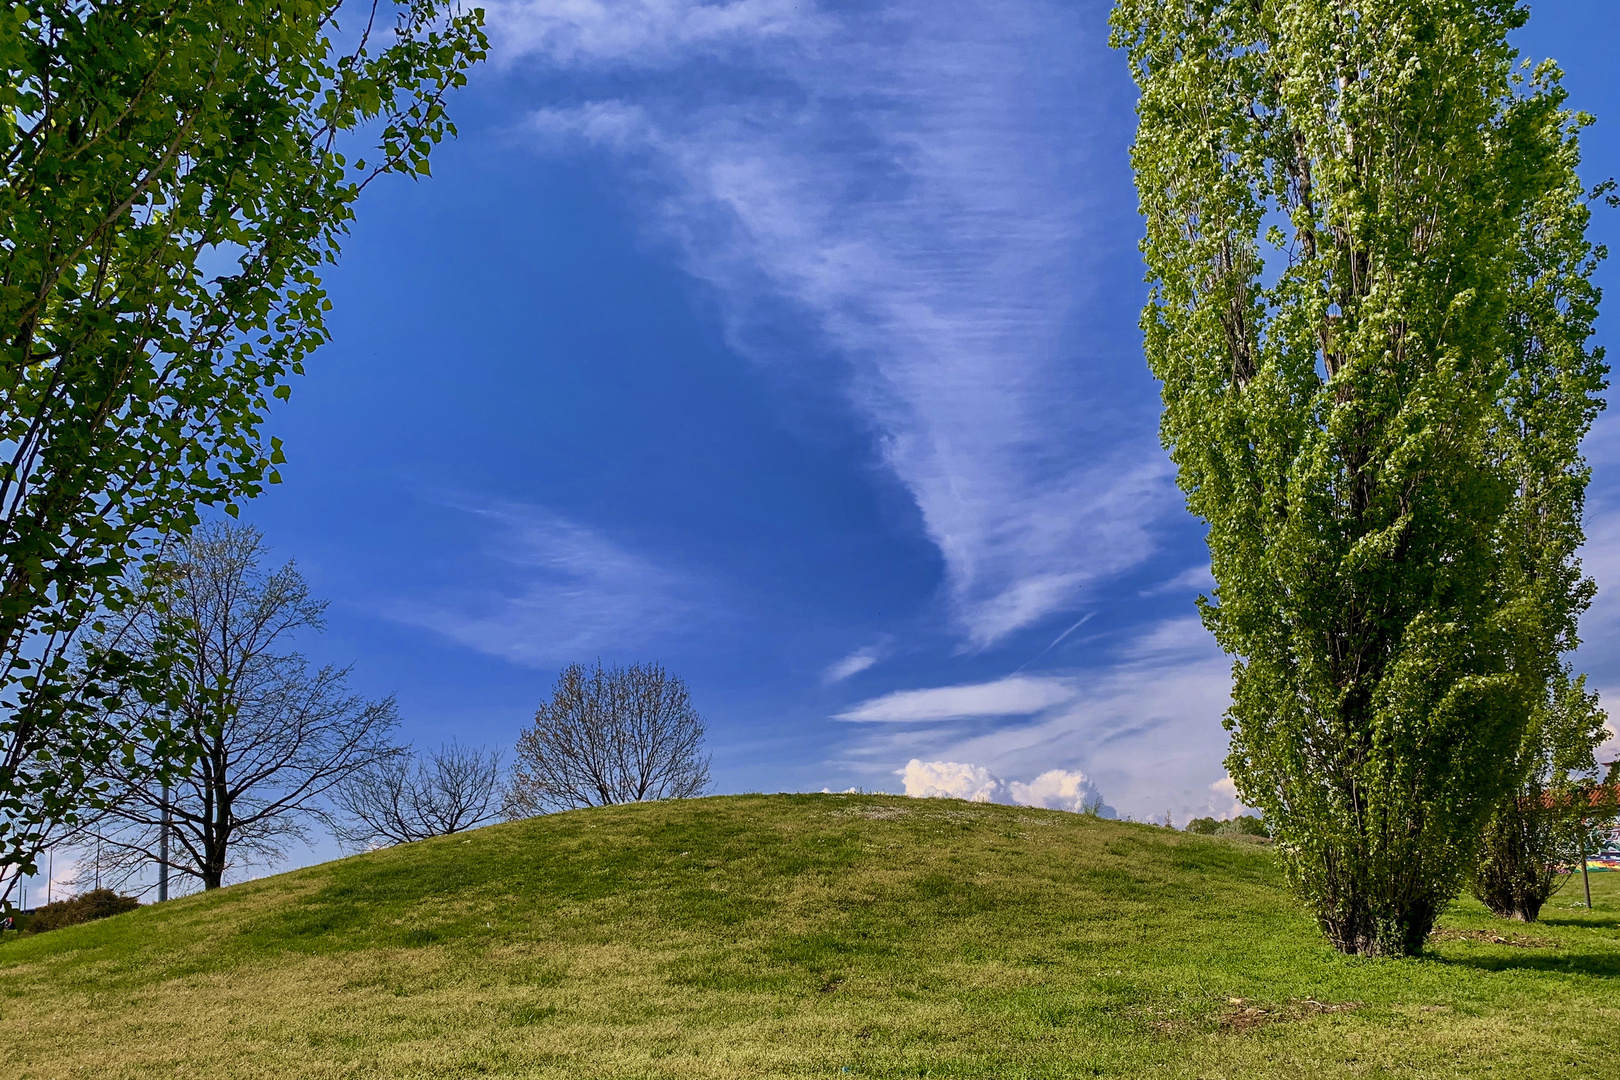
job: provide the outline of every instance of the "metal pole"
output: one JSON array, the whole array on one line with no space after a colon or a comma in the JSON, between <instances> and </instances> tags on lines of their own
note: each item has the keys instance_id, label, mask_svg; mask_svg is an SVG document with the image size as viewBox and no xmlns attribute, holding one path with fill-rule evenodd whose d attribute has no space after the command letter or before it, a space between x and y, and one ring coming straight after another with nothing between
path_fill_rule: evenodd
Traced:
<instances>
[{"instance_id":1,"label":"metal pole","mask_svg":"<svg viewBox=\"0 0 1620 1080\"><path fill-rule=\"evenodd\" d=\"M1583 820L1581 835L1581 867L1585 897L1585 904L1588 910L1592 910L1592 903L1587 863L1585 824Z\"/></svg>"},{"instance_id":2,"label":"metal pole","mask_svg":"<svg viewBox=\"0 0 1620 1080\"><path fill-rule=\"evenodd\" d=\"M47 894L47 902L48 906L52 902L54 871L54 847L48 853Z\"/></svg>"},{"instance_id":3,"label":"metal pole","mask_svg":"<svg viewBox=\"0 0 1620 1080\"><path fill-rule=\"evenodd\" d=\"M166 783L162 788L163 798L160 832L160 856L158 890L158 901L162 902L168 900L169 868L169 838L170 816L169 788Z\"/></svg>"},{"instance_id":4,"label":"metal pole","mask_svg":"<svg viewBox=\"0 0 1620 1080\"><path fill-rule=\"evenodd\" d=\"M100 881L101 839L98 831L97 836L96 858L95 867L95 882L94 889L99 890L101 886Z\"/></svg>"}]
</instances>

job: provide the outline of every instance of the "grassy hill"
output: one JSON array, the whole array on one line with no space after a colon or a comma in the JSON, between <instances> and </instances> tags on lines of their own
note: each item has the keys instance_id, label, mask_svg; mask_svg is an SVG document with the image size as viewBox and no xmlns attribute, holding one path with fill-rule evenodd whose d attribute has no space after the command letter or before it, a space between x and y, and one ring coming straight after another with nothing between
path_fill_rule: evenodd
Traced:
<instances>
[{"instance_id":1,"label":"grassy hill","mask_svg":"<svg viewBox=\"0 0 1620 1080\"><path fill-rule=\"evenodd\" d=\"M1596 1077L1620 1075L1620 875L1597 876L1598 910L1574 909L1576 886L1553 900L1544 925L1508 927L1468 901L1451 910L1428 958L1373 962L1336 956L1284 891L1274 856L1260 847L1056 812L878 796L732 796L572 812L367 854L0 946L0 1075L17 1078L238 1077L1095 1077Z\"/></svg>"}]
</instances>

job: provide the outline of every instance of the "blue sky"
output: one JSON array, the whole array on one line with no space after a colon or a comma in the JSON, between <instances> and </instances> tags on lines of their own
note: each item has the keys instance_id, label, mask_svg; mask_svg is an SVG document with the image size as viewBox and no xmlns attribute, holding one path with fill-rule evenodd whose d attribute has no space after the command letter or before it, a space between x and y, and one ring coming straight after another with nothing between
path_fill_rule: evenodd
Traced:
<instances>
[{"instance_id":1,"label":"blue sky","mask_svg":"<svg viewBox=\"0 0 1620 1080\"><path fill-rule=\"evenodd\" d=\"M1088 792L1138 819L1231 812L1222 762L1228 665L1196 622L1191 601L1208 581L1201 526L1185 512L1156 437L1157 389L1143 363L1136 318L1144 295L1129 159L1135 90L1106 41L1107 5L1089 0L888 0L872 3L777 0L487 0L495 56L452 105L462 134L436 154L432 181L375 185L330 285L334 334L273 424L288 448L284 482L245 513L331 602L329 631L305 644L313 658L349 663L366 693L397 693L409 739L511 743L565 662L658 660L686 678L709 724L717 791L935 788L1061 806ZM1541 0L1519 44L1563 62L1574 103L1601 117L1585 139L1589 179L1620 173L1620 103L1611 64L1620 18L1610 0ZM1602 583L1620 585L1620 418L1606 418L1590 449L1596 466L1588 565ZM1606 591L1587 621L1583 665L1620 700L1620 609ZM1620 214L1599 214L1597 235L1614 240Z\"/></svg>"},{"instance_id":2,"label":"blue sky","mask_svg":"<svg viewBox=\"0 0 1620 1080\"><path fill-rule=\"evenodd\" d=\"M1183 509L1156 437L1157 391L1143 364L1136 321L1143 294L1129 162L1134 90L1107 42L1104 3L550 0L488 4L495 56L454 104L462 136L437 154L432 181L376 187L330 282L334 335L275 422L291 457L285 481L248 514L332 602L330 630L307 646L319 658L352 662L364 690L398 694L409 737L510 743L566 661L658 659L687 678L709 723L719 791L901 787L909 760L967 762L1011 784L1054 769L1084 772L1122 814L1182 817L1231 808L1221 791L1226 665L1193 620L1192 599L1207 579L1200 527ZM1604 43L1618 39L1611 4L1540 2L1520 45L1564 62L1575 103L1605 118L1587 137L1588 176L1616 174L1620 107ZM1591 566L1601 579L1620 568L1620 480L1607 422L1596 440ZM1589 620L1585 666L1620 691L1613 651L1620 613L1602 602Z\"/></svg>"}]
</instances>

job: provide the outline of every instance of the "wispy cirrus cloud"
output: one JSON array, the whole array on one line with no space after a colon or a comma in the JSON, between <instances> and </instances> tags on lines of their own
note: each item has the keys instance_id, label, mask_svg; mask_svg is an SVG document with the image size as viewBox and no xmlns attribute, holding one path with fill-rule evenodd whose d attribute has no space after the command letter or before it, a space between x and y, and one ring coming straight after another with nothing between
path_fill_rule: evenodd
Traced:
<instances>
[{"instance_id":1,"label":"wispy cirrus cloud","mask_svg":"<svg viewBox=\"0 0 1620 1080\"><path fill-rule=\"evenodd\" d=\"M1177 593L1211 593L1216 585L1210 566L1206 563L1193 566L1173 577L1140 591L1140 596L1151 597Z\"/></svg>"},{"instance_id":2,"label":"wispy cirrus cloud","mask_svg":"<svg viewBox=\"0 0 1620 1080\"><path fill-rule=\"evenodd\" d=\"M735 344L768 363L783 357L777 316L785 303L843 358L851 399L875 430L884 460L914 497L924 527L944 558L949 606L968 647L988 646L1052 613L1070 609L1084 584L1129 569L1153 551L1152 523L1175 504L1149 425L1121 425L1117 409L1099 409L1087 357L1101 313L1088 307L1101 167L1092 151L1091 114L1106 90L1084 58L1107 57L1101 12L1051 0L1006 0L989 6L944 0L893 0L865 5L661 0L594 0L544 4L499 0L489 6L498 48L510 63L611 75L612 92L544 108L533 119L535 136L555 147L562 136L612 150L639 179L646 215L693 273L716 287Z\"/></svg>"},{"instance_id":3,"label":"wispy cirrus cloud","mask_svg":"<svg viewBox=\"0 0 1620 1080\"><path fill-rule=\"evenodd\" d=\"M824 24L811 5L793 0L732 0L718 3L687 0L494 0L486 5L486 20L499 62L508 63L525 56L539 56L554 64L598 65L607 62L653 65L684 60L693 53L740 46L751 47L776 39L799 41L815 38Z\"/></svg>"},{"instance_id":4,"label":"wispy cirrus cloud","mask_svg":"<svg viewBox=\"0 0 1620 1080\"><path fill-rule=\"evenodd\" d=\"M830 683L840 682L873 667L884 657L886 650L885 645L872 645L857 649L828 667L823 676L824 681Z\"/></svg>"},{"instance_id":5,"label":"wispy cirrus cloud","mask_svg":"<svg viewBox=\"0 0 1620 1080\"><path fill-rule=\"evenodd\" d=\"M1598 749L1597 758L1602 763L1620 759L1620 667L1615 646L1620 643L1620 506L1610 499L1598 502L1587 525L1587 543L1582 551L1583 567L1598 585L1598 592L1593 604L1581 621L1583 645L1572 658L1576 671L1588 673L1590 688L1598 691L1601 701L1610 714L1608 726L1611 735Z\"/></svg>"},{"instance_id":6,"label":"wispy cirrus cloud","mask_svg":"<svg viewBox=\"0 0 1620 1080\"><path fill-rule=\"evenodd\" d=\"M695 578L664 566L597 530L537 506L501 501L458 500L448 505L483 523L482 555L490 584L478 589L431 593L392 605L387 612L395 620L432 630L473 649L521 664L546 666L625 652L693 620L705 606Z\"/></svg>"},{"instance_id":7,"label":"wispy cirrus cloud","mask_svg":"<svg viewBox=\"0 0 1620 1080\"><path fill-rule=\"evenodd\" d=\"M972 717L1030 715L1074 698L1076 691L1067 680L1048 677L1012 676L992 682L894 692L860 704L838 715L838 719L862 722L908 722L950 720Z\"/></svg>"}]
</instances>

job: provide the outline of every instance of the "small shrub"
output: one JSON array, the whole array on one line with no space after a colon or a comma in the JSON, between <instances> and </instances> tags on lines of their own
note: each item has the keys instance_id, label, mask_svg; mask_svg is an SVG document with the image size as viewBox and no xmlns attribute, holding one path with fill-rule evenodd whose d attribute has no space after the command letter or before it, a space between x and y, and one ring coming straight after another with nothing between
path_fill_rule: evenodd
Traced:
<instances>
[{"instance_id":1,"label":"small shrub","mask_svg":"<svg viewBox=\"0 0 1620 1080\"><path fill-rule=\"evenodd\" d=\"M1219 820L1211 817L1195 818L1189 821L1185 828L1187 832L1203 835L1249 836L1265 838L1270 838L1269 830L1258 816L1242 815L1232 820Z\"/></svg>"},{"instance_id":2,"label":"small shrub","mask_svg":"<svg viewBox=\"0 0 1620 1080\"><path fill-rule=\"evenodd\" d=\"M120 895L110 889L95 889L72 898L47 904L35 910L27 923L28 932L38 933L96 920L132 910L141 905L136 898Z\"/></svg>"}]
</instances>

